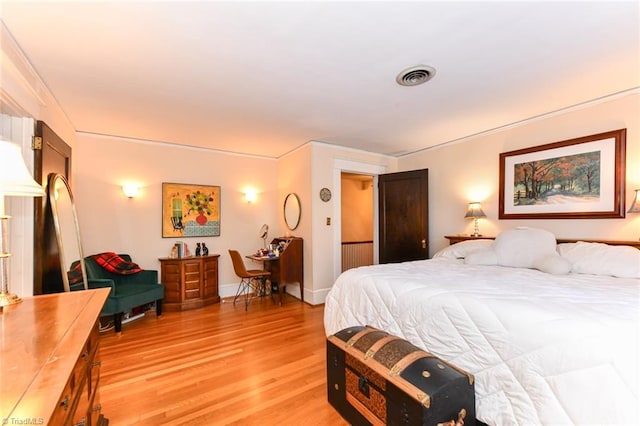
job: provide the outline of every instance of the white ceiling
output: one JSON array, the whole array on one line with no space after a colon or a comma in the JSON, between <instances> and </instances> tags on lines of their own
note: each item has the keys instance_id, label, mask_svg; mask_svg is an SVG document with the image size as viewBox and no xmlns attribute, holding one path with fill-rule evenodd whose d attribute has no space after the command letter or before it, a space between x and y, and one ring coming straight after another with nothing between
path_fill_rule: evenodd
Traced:
<instances>
[{"instance_id":1,"label":"white ceiling","mask_svg":"<svg viewBox=\"0 0 640 426\"><path fill-rule=\"evenodd\" d=\"M0 6L2 20L78 131L210 148L277 158L311 140L397 156L438 145L607 96L640 87L640 15L638 1L616 2L379 2L232 2L194 1L29 2L4 0ZM417 87L400 87L394 79L402 69L419 64L432 65L437 71L432 81Z\"/></svg>"}]
</instances>

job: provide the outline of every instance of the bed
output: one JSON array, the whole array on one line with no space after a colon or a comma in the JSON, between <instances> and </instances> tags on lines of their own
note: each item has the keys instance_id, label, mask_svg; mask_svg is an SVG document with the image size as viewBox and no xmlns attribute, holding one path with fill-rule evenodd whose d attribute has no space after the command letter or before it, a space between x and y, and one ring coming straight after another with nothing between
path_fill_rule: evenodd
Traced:
<instances>
[{"instance_id":1,"label":"bed","mask_svg":"<svg viewBox=\"0 0 640 426\"><path fill-rule=\"evenodd\" d=\"M640 337L640 248L588 242L557 243L554 235L545 231L527 228L504 231L494 241L486 240L464 242L445 248L428 260L354 268L340 275L326 299L324 324L327 336L353 325L370 325L399 336L473 374L475 381L477 419L490 425L567 424L638 424L639 341Z\"/></svg>"}]
</instances>

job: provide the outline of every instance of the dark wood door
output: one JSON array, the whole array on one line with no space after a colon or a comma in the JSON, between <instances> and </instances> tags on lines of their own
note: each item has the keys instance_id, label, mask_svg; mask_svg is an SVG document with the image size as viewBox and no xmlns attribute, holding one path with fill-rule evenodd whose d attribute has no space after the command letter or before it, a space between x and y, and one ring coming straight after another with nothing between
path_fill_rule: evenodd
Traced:
<instances>
[{"instance_id":1,"label":"dark wood door","mask_svg":"<svg viewBox=\"0 0 640 426\"><path fill-rule=\"evenodd\" d=\"M59 254L51 209L47 196L35 198L34 227L35 242L34 251L34 295L63 291L62 276L59 258ZM48 187L48 179L50 175L56 173L64 175L70 184L71 176L71 148L45 123L37 120L34 144L34 170L35 180L42 185L46 194Z\"/></svg>"},{"instance_id":2,"label":"dark wood door","mask_svg":"<svg viewBox=\"0 0 640 426\"><path fill-rule=\"evenodd\" d=\"M428 169L380 175L378 180L379 202L379 263L391 263L423 259L428 258Z\"/></svg>"}]
</instances>

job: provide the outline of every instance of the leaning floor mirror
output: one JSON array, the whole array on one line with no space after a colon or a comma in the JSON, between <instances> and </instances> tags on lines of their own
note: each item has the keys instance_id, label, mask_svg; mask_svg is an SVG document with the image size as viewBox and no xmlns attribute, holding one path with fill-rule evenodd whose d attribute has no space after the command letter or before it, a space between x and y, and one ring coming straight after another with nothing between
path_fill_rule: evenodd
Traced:
<instances>
[{"instance_id":1,"label":"leaning floor mirror","mask_svg":"<svg viewBox=\"0 0 640 426\"><path fill-rule=\"evenodd\" d=\"M48 178L48 196L53 218L56 234L63 287L64 291L87 289L87 280L80 235L80 231L73 196L68 182L64 176L59 174L51 174Z\"/></svg>"}]
</instances>

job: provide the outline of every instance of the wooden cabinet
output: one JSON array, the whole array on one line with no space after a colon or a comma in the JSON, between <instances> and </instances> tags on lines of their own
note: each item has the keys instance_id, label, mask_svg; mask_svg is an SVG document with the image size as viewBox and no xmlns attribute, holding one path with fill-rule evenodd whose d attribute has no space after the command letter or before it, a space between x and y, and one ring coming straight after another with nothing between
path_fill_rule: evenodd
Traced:
<instances>
[{"instance_id":1,"label":"wooden cabinet","mask_svg":"<svg viewBox=\"0 0 640 426\"><path fill-rule=\"evenodd\" d=\"M0 363L2 370L0 377L0 418L3 424L28 424L100 426L109 424L101 412L99 395L100 367L98 318L111 289L102 289L53 294L26 298L19 304L6 307L0 315L2 326L0 330Z\"/></svg>"},{"instance_id":2,"label":"wooden cabinet","mask_svg":"<svg viewBox=\"0 0 640 426\"><path fill-rule=\"evenodd\" d=\"M303 239L298 237L283 237L273 239L270 244L277 244L285 248L276 260L265 262L265 268L271 272L270 278L271 282L278 285L280 292L284 291L284 287L288 284L298 284L300 291L300 298L304 302L304 273L303 250Z\"/></svg>"},{"instance_id":3,"label":"wooden cabinet","mask_svg":"<svg viewBox=\"0 0 640 426\"><path fill-rule=\"evenodd\" d=\"M161 265L161 281L165 286L165 296L162 306L168 311L185 310L199 308L206 305L220 302L218 287L218 254L213 255L182 258L159 258Z\"/></svg>"}]
</instances>

